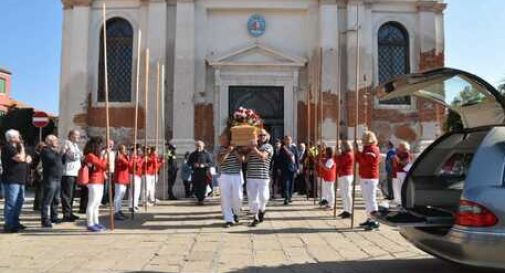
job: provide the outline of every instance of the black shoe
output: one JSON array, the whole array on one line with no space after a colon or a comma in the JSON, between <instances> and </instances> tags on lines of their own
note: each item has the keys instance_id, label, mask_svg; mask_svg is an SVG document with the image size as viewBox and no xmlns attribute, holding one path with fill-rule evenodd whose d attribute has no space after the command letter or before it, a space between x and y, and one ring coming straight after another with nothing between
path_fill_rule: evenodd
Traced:
<instances>
[{"instance_id":1,"label":"black shoe","mask_svg":"<svg viewBox=\"0 0 505 273\"><path fill-rule=\"evenodd\" d=\"M252 223L249 225L252 227L256 227L260 222L258 221L260 220L254 219Z\"/></svg>"},{"instance_id":2,"label":"black shoe","mask_svg":"<svg viewBox=\"0 0 505 273\"><path fill-rule=\"evenodd\" d=\"M369 220L368 218L365 222L359 224L359 228L360 227L364 228L369 226L371 222L370 218Z\"/></svg>"},{"instance_id":3,"label":"black shoe","mask_svg":"<svg viewBox=\"0 0 505 273\"><path fill-rule=\"evenodd\" d=\"M239 219L238 215L234 214L233 217L235 223L239 223Z\"/></svg>"},{"instance_id":4,"label":"black shoe","mask_svg":"<svg viewBox=\"0 0 505 273\"><path fill-rule=\"evenodd\" d=\"M51 222L42 222L41 224L42 228L52 228L53 226Z\"/></svg>"},{"instance_id":5,"label":"black shoe","mask_svg":"<svg viewBox=\"0 0 505 273\"><path fill-rule=\"evenodd\" d=\"M352 215L352 214L346 211L345 211L340 214L339 215L340 218L342 219L346 219L351 217Z\"/></svg>"},{"instance_id":6,"label":"black shoe","mask_svg":"<svg viewBox=\"0 0 505 273\"><path fill-rule=\"evenodd\" d=\"M51 223L58 224L62 223L63 221L60 219L53 219L52 218Z\"/></svg>"},{"instance_id":7,"label":"black shoe","mask_svg":"<svg viewBox=\"0 0 505 273\"><path fill-rule=\"evenodd\" d=\"M258 220L259 222L263 222L265 213L265 211L263 211L259 210L258 215Z\"/></svg>"},{"instance_id":8,"label":"black shoe","mask_svg":"<svg viewBox=\"0 0 505 273\"><path fill-rule=\"evenodd\" d=\"M61 220L64 222L75 222L75 219L71 217L65 217Z\"/></svg>"},{"instance_id":9,"label":"black shoe","mask_svg":"<svg viewBox=\"0 0 505 273\"><path fill-rule=\"evenodd\" d=\"M290 198L288 201L288 203L292 203L293 202Z\"/></svg>"},{"instance_id":10,"label":"black shoe","mask_svg":"<svg viewBox=\"0 0 505 273\"><path fill-rule=\"evenodd\" d=\"M168 200L177 200L179 199L174 196L169 196Z\"/></svg>"},{"instance_id":11,"label":"black shoe","mask_svg":"<svg viewBox=\"0 0 505 273\"><path fill-rule=\"evenodd\" d=\"M4 232L7 233L17 233L21 230L20 229L16 228L8 228L4 227Z\"/></svg>"},{"instance_id":12,"label":"black shoe","mask_svg":"<svg viewBox=\"0 0 505 273\"><path fill-rule=\"evenodd\" d=\"M379 223L374 221L370 221L369 225L365 227L365 231L370 231L374 229L378 229L380 225Z\"/></svg>"},{"instance_id":13,"label":"black shoe","mask_svg":"<svg viewBox=\"0 0 505 273\"><path fill-rule=\"evenodd\" d=\"M126 219L127 218L124 218L121 214L117 213L114 214L114 219L118 221L122 221Z\"/></svg>"},{"instance_id":14,"label":"black shoe","mask_svg":"<svg viewBox=\"0 0 505 273\"><path fill-rule=\"evenodd\" d=\"M27 228L25 225L21 224L19 224L16 228L21 231L24 230L28 229Z\"/></svg>"},{"instance_id":15,"label":"black shoe","mask_svg":"<svg viewBox=\"0 0 505 273\"><path fill-rule=\"evenodd\" d=\"M284 203L282 204L287 205L289 204L289 201L288 200L284 200Z\"/></svg>"},{"instance_id":16,"label":"black shoe","mask_svg":"<svg viewBox=\"0 0 505 273\"><path fill-rule=\"evenodd\" d=\"M80 217L74 214L73 213L70 217L71 219L76 220L80 219Z\"/></svg>"},{"instance_id":17,"label":"black shoe","mask_svg":"<svg viewBox=\"0 0 505 273\"><path fill-rule=\"evenodd\" d=\"M122 216L124 219L125 217L125 220L130 218L121 211L119 211L118 214Z\"/></svg>"},{"instance_id":18,"label":"black shoe","mask_svg":"<svg viewBox=\"0 0 505 273\"><path fill-rule=\"evenodd\" d=\"M197 205L202 206L204 205L204 201L202 200L203 201L199 201L198 200Z\"/></svg>"},{"instance_id":19,"label":"black shoe","mask_svg":"<svg viewBox=\"0 0 505 273\"><path fill-rule=\"evenodd\" d=\"M226 222L224 227L227 228L231 227L232 225L233 227L233 223L231 222Z\"/></svg>"}]
</instances>

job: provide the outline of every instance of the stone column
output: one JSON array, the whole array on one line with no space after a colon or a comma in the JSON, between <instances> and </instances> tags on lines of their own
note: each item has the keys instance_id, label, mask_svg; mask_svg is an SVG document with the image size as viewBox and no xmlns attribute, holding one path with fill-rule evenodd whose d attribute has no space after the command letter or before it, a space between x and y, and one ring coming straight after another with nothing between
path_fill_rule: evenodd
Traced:
<instances>
[{"instance_id":1,"label":"stone column","mask_svg":"<svg viewBox=\"0 0 505 273\"><path fill-rule=\"evenodd\" d=\"M82 106L86 107L88 98L91 99L90 93L88 69L88 46L90 18L90 3L82 3L79 5L69 6L65 6L63 24L63 38L61 67L60 92L60 109L59 136L66 136L69 130L73 128L86 128L85 121L78 121L73 118L77 115L87 111Z\"/></svg>"},{"instance_id":2,"label":"stone column","mask_svg":"<svg viewBox=\"0 0 505 273\"><path fill-rule=\"evenodd\" d=\"M166 59L166 47L167 33L166 29L167 11L167 5L165 1L161 1L152 1L148 3L147 14L146 47L149 48L150 55L149 90L149 110L147 114L148 119L147 130L148 141L153 144L155 143L156 123L156 105L162 103L156 101L157 83L157 63L160 62L160 81L161 79L161 64L164 64ZM161 116L159 119L159 128L162 142L160 145L164 144L164 128L161 122ZM160 101L161 99L161 85L160 87Z\"/></svg>"},{"instance_id":3,"label":"stone column","mask_svg":"<svg viewBox=\"0 0 505 273\"><path fill-rule=\"evenodd\" d=\"M335 96L337 95L339 83L338 80L338 62L339 64L338 55L339 45L338 10L337 1L331 0L321 1L319 12L320 20L320 43L322 50L322 72L321 91L323 92L324 100L324 117L322 129L322 136L324 141L332 145L336 138L336 126L338 123L336 117L338 102Z\"/></svg>"},{"instance_id":4,"label":"stone column","mask_svg":"<svg viewBox=\"0 0 505 273\"><path fill-rule=\"evenodd\" d=\"M183 153L194 149L194 104L193 100L195 88L195 4L193 0L178 0L177 4L175 49L174 72L174 87L173 106L174 116L173 139L170 141L178 147L178 152Z\"/></svg>"}]
</instances>

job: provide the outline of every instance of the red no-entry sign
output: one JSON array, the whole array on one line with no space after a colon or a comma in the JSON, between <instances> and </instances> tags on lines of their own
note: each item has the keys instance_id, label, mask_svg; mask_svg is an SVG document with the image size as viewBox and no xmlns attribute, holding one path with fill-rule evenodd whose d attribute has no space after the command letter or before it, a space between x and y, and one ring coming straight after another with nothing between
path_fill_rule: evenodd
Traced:
<instances>
[{"instance_id":1,"label":"red no-entry sign","mask_svg":"<svg viewBox=\"0 0 505 273\"><path fill-rule=\"evenodd\" d=\"M38 111L33 113L32 122L33 126L40 128L46 127L49 123L49 116L44 112Z\"/></svg>"}]
</instances>

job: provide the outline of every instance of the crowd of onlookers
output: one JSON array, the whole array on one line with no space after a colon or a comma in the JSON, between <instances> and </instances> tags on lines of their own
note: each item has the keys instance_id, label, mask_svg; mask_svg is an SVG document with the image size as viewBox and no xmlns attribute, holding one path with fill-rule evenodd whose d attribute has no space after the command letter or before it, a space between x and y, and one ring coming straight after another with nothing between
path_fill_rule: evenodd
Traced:
<instances>
[{"instance_id":1,"label":"crowd of onlookers","mask_svg":"<svg viewBox=\"0 0 505 273\"><path fill-rule=\"evenodd\" d=\"M90 137L81 151L80 144L81 137L78 130L71 130L66 140L62 141L54 135L46 136L45 141L38 144L30 154L25 147L20 133L15 130L8 130L5 134L6 142L1 150L2 192L5 199L4 218L4 232L18 232L26 228L20 221L20 215L24 200L26 184L33 186L35 194L33 210L40 211L42 228L52 228L53 224L76 221L79 217L74 212L74 199L78 191L80 201L77 209L79 213L86 214L87 229L94 232L101 231L106 228L99 223L99 207L110 202L114 204L114 220L127 220L127 216L121 209L127 190L129 194L128 202L130 211L138 211L139 200L147 205L156 203L155 189L160 170L163 164L167 164L168 175L175 175L177 169L175 159L175 146L167 146L168 153L162 156L158 155L155 147L128 147L122 144L116 147L111 139L105 146L101 137ZM175 199L172 188L176 177L169 177L169 196ZM59 207L61 203L62 218L59 217ZM109 201L109 190L113 193Z\"/></svg>"},{"instance_id":2,"label":"crowd of onlookers","mask_svg":"<svg viewBox=\"0 0 505 273\"><path fill-rule=\"evenodd\" d=\"M335 204L335 187L338 187L342 203L341 219L352 217L352 187L354 179L354 164L358 166L359 183L369 217L362 226L369 230L379 226L371 217L378 208L376 194L379 184L379 163L384 159L386 175L382 188L386 198L392 200L392 204L401 205L401 188L412 159L408 143L400 142L397 149L389 142L386 157L382 160L376 137L372 132L365 133L361 141L362 148L355 147L349 141L340 141L337 148L327 147L323 142L317 145L301 142L295 145L290 136L286 136L270 145L270 135L263 129L257 141L249 147L232 147L230 142L231 136L228 131L221 135L220 146L215 153L208 152L203 141L196 141L194 151L186 153L179 169L175 145L168 145L165 154L159 155L154 147L128 147L122 143L116 147L111 139L106 145L101 137L90 137L81 151L80 144L81 137L78 130L71 130L63 141L54 135L49 135L29 153L24 146L21 136L17 130L8 130L5 134L6 142L1 151L2 192L5 199L4 217L5 221L4 228L5 232L17 232L26 228L19 219L24 200L25 185L30 184L35 189L34 210L40 210L42 228L49 228L61 222L72 222L79 219L75 211L86 215L87 229L94 232L106 229L99 222L99 206L111 202L114 206L114 219L125 220L129 218L122 210L123 200L127 198L129 211L138 211L140 203L152 206L156 201L156 186L161 167L166 165L166 192L169 200L177 200L174 188L178 174L184 186L184 197L197 199L199 205L203 205L206 197L213 194L215 187L219 186L223 212L228 227L238 222L243 194L247 196L249 207L254 216L252 226L262 223L268 199L281 196L285 205L291 204L295 192L308 198L319 198L319 206L331 210ZM73 208L76 192L79 196L79 207ZM63 215L59 219L59 205ZM109 200L109 187L113 194Z\"/></svg>"}]
</instances>

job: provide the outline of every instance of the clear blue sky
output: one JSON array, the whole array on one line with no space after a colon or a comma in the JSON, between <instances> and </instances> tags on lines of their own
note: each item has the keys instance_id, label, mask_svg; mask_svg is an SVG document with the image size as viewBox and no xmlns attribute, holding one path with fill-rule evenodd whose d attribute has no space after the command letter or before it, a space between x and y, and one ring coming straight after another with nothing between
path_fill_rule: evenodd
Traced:
<instances>
[{"instance_id":1,"label":"clear blue sky","mask_svg":"<svg viewBox=\"0 0 505 273\"><path fill-rule=\"evenodd\" d=\"M0 66L9 70L13 73L13 97L50 112L58 113L59 76L60 70L62 8L60 0L33 0L29 1L11 0L1 0L2 12L0 19L0 25L2 29L0 44ZM447 0L448 7L445 13L446 66L458 68L472 72L482 77L495 85L505 79L505 21L502 14L505 7L505 0L486 0L482 1L468 0Z\"/></svg>"}]
</instances>

